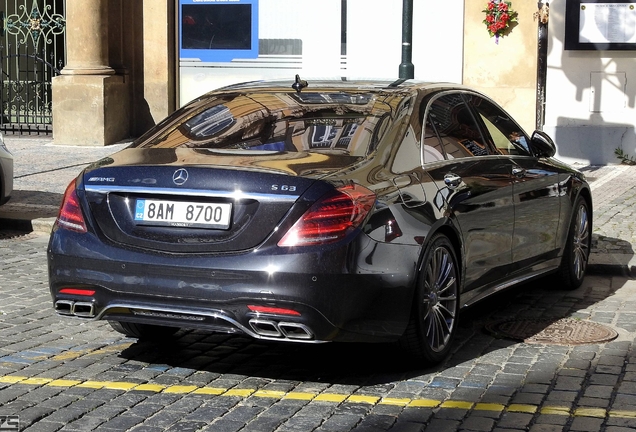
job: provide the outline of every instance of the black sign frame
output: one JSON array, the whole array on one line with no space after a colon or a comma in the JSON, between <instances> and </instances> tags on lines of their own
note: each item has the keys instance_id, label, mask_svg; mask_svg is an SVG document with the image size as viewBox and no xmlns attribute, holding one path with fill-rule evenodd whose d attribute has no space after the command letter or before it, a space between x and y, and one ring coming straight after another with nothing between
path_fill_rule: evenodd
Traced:
<instances>
[{"instance_id":1,"label":"black sign frame","mask_svg":"<svg viewBox=\"0 0 636 432\"><path fill-rule=\"evenodd\" d=\"M601 43L592 43L580 42L580 9L582 4L591 3L610 3L627 4L636 3L635 1L603 0L566 0L565 42L565 50L636 50L636 43L617 43L613 42Z\"/></svg>"}]
</instances>

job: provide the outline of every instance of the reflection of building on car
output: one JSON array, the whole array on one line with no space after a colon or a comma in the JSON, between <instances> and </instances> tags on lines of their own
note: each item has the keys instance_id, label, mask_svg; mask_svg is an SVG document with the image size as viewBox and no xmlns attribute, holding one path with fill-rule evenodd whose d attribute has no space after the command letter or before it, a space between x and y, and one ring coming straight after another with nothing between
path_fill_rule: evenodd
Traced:
<instances>
[{"instance_id":1,"label":"reflection of building on car","mask_svg":"<svg viewBox=\"0 0 636 432\"><path fill-rule=\"evenodd\" d=\"M215 147L218 143L223 142L225 148L231 147L255 150L282 151L306 151L312 149L337 151L353 155L364 155L369 148L373 148L371 142L375 136L369 132L375 130L377 125L392 108L384 102L378 102L363 93L356 96L354 100L345 100L349 103L346 112L339 108L341 96L336 93L317 96L313 95L291 95L280 93L278 94L239 96L231 99L219 98L218 103L191 117L169 134L156 141L158 147L172 147L180 143L193 148ZM306 112L300 108L305 104L320 106L320 110Z\"/></svg>"},{"instance_id":2,"label":"reflection of building on car","mask_svg":"<svg viewBox=\"0 0 636 432\"><path fill-rule=\"evenodd\" d=\"M437 136L442 143L442 148L435 148L437 141L433 140L433 148L426 151L434 160L445 154L449 158L455 158L488 155L489 151L485 144L487 137L483 136L479 128L486 128L490 133L491 145L498 154L529 154L525 134L519 131L519 127L505 115L496 109L490 101L484 100L468 95L462 98L457 95L449 95L441 97L432 103L426 120L427 136ZM477 112L472 112L466 102L471 101ZM517 134L515 142L506 137Z\"/></svg>"}]
</instances>

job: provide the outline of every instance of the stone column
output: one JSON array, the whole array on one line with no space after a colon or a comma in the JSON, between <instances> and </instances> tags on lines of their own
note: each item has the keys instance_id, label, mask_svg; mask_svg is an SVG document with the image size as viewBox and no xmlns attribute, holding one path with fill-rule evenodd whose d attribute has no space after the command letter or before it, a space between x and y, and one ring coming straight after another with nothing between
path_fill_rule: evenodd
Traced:
<instances>
[{"instance_id":1,"label":"stone column","mask_svg":"<svg viewBox=\"0 0 636 432\"><path fill-rule=\"evenodd\" d=\"M53 78L53 134L55 144L66 145L86 145L101 146L111 144L128 137L130 128L129 119L129 94L128 85L122 75L117 75L109 63L109 0L73 0L67 2L66 27L67 64L62 71L60 76ZM112 23L116 31L120 30L118 23Z\"/></svg>"},{"instance_id":2,"label":"stone column","mask_svg":"<svg viewBox=\"0 0 636 432\"><path fill-rule=\"evenodd\" d=\"M108 16L108 0L73 0L67 3L66 16L67 26L66 30L67 38L67 63L61 73L65 75L108 75L116 73L108 64L108 43L109 39Z\"/></svg>"}]
</instances>

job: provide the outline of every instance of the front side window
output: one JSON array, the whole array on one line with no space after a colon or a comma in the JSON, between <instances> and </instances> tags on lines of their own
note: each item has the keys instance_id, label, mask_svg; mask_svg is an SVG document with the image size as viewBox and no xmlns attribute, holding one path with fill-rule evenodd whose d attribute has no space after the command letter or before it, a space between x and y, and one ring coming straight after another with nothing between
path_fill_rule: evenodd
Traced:
<instances>
[{"instance_id":1,"label":"front side window","mask_svg":"<svg viewBox=\"0 0 636 432\"><path fill-rule=\"evenodd\" d=\"M487 155L489 152L481 133L472 115L460 93L442 95L434 100L429 106L426 117L424 140L429 139L425 144L429 147L430 152L438 157L444 153L447 159L452 159ZM443 152L436 146L431 138L433 134L437 136Z\"/></svg>"},{"instance_id":2,"label":"front side window","mask_svg":"<svg viewBox=\"0 0 636 432\"><path fill-rule=\"evenodd\" d=\"M525 155L531 155L528 143L529 139L519 125L511 119L509 115L489 100L470 94L469 99L479 114L487 129L494 145L500 154Z\"/></svg>"}]
</instances>

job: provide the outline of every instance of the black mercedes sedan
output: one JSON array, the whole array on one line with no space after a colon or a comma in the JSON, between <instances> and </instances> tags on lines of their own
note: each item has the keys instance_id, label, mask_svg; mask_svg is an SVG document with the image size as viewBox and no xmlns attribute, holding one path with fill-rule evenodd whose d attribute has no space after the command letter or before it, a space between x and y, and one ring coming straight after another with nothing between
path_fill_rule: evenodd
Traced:
<instances>
[{"instance_id":1,"label":"black mercedes sedan","mask_svg":"<svg viewBox=\"0 0 636 432\"><path fill-rule=\"evenodd\" d=\"M590 189L582 173L554 159L555 143L539 130L528 136L508 114L488 97L462 86L416 82L305 81L297 80L240 84L213 91L184 106L125 149L89 166L68 186L48 247L50 288L56 313L86 320L108 320L115 330L134 338L161 338L187 328L249 335L259 339L305 343L338 341L373 342L397 341L414 356L427 364L440 362L450 351L462 308L506 287L540 277L551 278L557 287L570 290L581 285L590 253L592 206Z\"/></svg>"}]
</instances>

